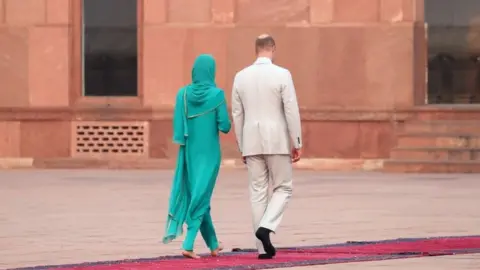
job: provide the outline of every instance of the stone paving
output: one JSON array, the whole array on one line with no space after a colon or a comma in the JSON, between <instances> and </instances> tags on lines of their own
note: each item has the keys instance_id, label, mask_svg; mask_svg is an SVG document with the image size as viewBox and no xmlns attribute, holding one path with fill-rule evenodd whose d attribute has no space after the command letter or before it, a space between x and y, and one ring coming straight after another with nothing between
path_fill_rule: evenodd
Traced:
<instances>
[{"instance_id":1,"label":"stone paving","mask_svg":"<svg viewBox=\"0 0 480 270\"><path fill-rule=\"evenodd\" d=\"M147 257L180 253L180 241L165 245L161 243L172 171L96 171L92 170L48 171L0 171L0 269L40 265L60 264ZM281 227L273 241L279 246L318 245L343 242L350 240L378 240L405 237L480 235L480 175L433 175L358 173L330 173L306 171L296 171L294 195ZM212 210L219 237L228 249L235 247L253 247L247 188L246 172L242 170L224 170L221 174L214 197ZM388 269L455 270L480 268L480 255L439 257L295 268L290 269ZM197 245L200 252L206 251L200 237Z\"/></svg>"}]
</instances>

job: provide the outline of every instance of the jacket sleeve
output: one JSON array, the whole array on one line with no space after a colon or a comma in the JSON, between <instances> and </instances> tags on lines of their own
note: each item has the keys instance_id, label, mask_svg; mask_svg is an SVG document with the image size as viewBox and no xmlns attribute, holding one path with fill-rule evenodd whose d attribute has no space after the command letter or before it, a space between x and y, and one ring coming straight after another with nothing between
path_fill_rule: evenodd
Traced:
<instances>
[{"instance_id":1,"label":"jacket sleeve","mask_svg":"<svg viewBox=\"0 0 480 270\"><path fill-rule=\"evenodd\" d=\"M299 108L297 100L296 93L291 73L287 70L286 72L284 84L281 92L284 110L286 120L289 134L293 144L294 148L298 149L302 148L303 141L302 140L301 119L300 117Z\"/></svg>"},{"instance_id":2,"label":"jacket sleeve","mask_svg":"<svg viewBox=\"0 0 480 270\"><path fill-rule=\"evenodd\" d=\"M242 144L243 140L243 136L244 114L244 110L243 106L237 87L237 75L234 80L234 81L232 89L232 116L234 124L234 129L236 137L236 139L239 149L240 152L243 153Z\"/></svg>"}]
</instances>

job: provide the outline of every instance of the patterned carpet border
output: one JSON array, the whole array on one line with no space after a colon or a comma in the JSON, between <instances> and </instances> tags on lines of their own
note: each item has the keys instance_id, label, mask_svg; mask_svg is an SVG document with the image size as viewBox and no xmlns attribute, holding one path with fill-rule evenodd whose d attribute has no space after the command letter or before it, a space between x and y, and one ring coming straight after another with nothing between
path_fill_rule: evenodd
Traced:
<instances>
[{"instance_id":1,"label":"patterned carpet border","mask_svg":"<svg viewBox=\"0 0 480 270\"><path fill-rule=\"evenodd\" d=\"M277 250L289 251L293 251L307 249L321 248L340 247L346 247L367 245L374 244L402 243L409 242L413 242L425 240L448 239L452 239L471 238L480 237L480 235L467 235L463 236L445 236L417 238L400 238L383 240L369 241L348 241L344 243L340 243L323 245L306 246L294 247L289 247L277 248ZM240 253L247 253L256 252L256 249L238 249L239 251L224 253L221 254L230 255L234 255Z\"/></svg>"},{"instance_id":2,"label":"patterned carpet border","mask_svg":"<svg viewBox=\"0 0 480 270\"><path fill-rule=\"evenodd\" d=\"M334 264L349 263L362 262L381 261L401 259L418 258L428 256L428 255L414 254L416 255L383 255L369 256L334 259L308 260L298 262L286 263L279 263L258 265L248 266L226 267L219 267L208 269L211 270L250 270L273 269L299 267L307 266L324 265ZM462 251L449 251L448 254L432 255L433 256L463 255L468 254L473 254L480 253L480 249L475 250Z\"/></svg>"},{"instance_id":3,"label":"patterned carpet border","mask_svg":"<svg viewBox=\"0 0 480 270\"><path fill-rule=\"evenodd\" d=\"M445 256L450 255L473 254L480 253L480 248L471 248L473 249L451 250L447 250L440 253L430 253L410 252L396 253L381 255L357 256L353 255L347 258L319 259L281 263L270 263L246 266L245 265L237 266L229 266L212 268L209 270L244 270L267 269L319 265L359 262L375 261L414 258L429 256ZM311 246L289 247L278 248L279 251L299 251L307 249L313 249L337 247L350 247L377 244L400 243L413 242L425 240L446 239L455 239L480 237L480 235L469 235L467 236L448 236L438 237L416 238L403 238L375 241L348 241L344 243ZM87 262L72 264L35 266L31 267L14 268L6 269L7 270L53 270L61 268L90 267L105 265L111 265L127 263L144 263L153 262L161 260L179 260L185 258L180 255L168 255L151 258L128 259L107 261L91 262ZM229 252L223 252L221 256L233 256L255 252L255 249L244 249L236 248ZM199 254L204 256L209 254Z\"/></svg>"}]
</instances>

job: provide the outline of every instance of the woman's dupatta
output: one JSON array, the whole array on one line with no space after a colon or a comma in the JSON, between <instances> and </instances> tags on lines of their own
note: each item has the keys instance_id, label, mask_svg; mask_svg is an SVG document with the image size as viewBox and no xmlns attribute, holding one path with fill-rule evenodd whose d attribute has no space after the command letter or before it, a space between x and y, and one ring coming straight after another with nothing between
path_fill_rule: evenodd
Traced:
<instances>
[{"instance_id":1,"label":"woman's dupatta","mask_svg":"<svg viewBox=\"0 0 480 270\"><path fill-rule=\"evenodd\" d=\"M168 244L183 233L183 225L186 219L189 203L189 197L187 185L186 148L185 150L186 141L188 134L186 119L187 116L185 95L186 93L185 89L181 89L177 95L176 105L175 105L173 121L173 139L176 144L179 144L179 149L177 157L176 169L172 183L166 227L163 243Z\"/></svg>"}]
</instances>

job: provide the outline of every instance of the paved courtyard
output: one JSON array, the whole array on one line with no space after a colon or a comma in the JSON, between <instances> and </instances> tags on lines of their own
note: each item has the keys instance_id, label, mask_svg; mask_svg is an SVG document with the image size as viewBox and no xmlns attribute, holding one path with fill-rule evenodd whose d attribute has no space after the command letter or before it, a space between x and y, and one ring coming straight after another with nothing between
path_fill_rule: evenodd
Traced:
<instances>
[{"instance_id":1,"label":"paved courtyard","mask_svg":"<svg viewBox=\"0 0 480 270\"><path fill-rule=\"evenodd\" d=\"M0 269L6 268L132 258L154 257L169 254L178 254L180 250L180 241L165 245L161 245L172 171L110 171L73 170L69 171L0 171ZM321 245L356 240L378 240L405 237L480 235L480 175L413 175L370 173L332 173L296 171L294 195L282 225L273 241L279 246ZM235 247L253 247L246 175L246 171L225 171L221 173L214 197L212 210L219 237L228 250ZM480 269L480 254L459 256L439 257L295 268L290 269L327 269L331 270L370 269L396 269L447 270ZM200 252L206 251L200 237L197 245Z\"/></svg>"}]
</instances>

